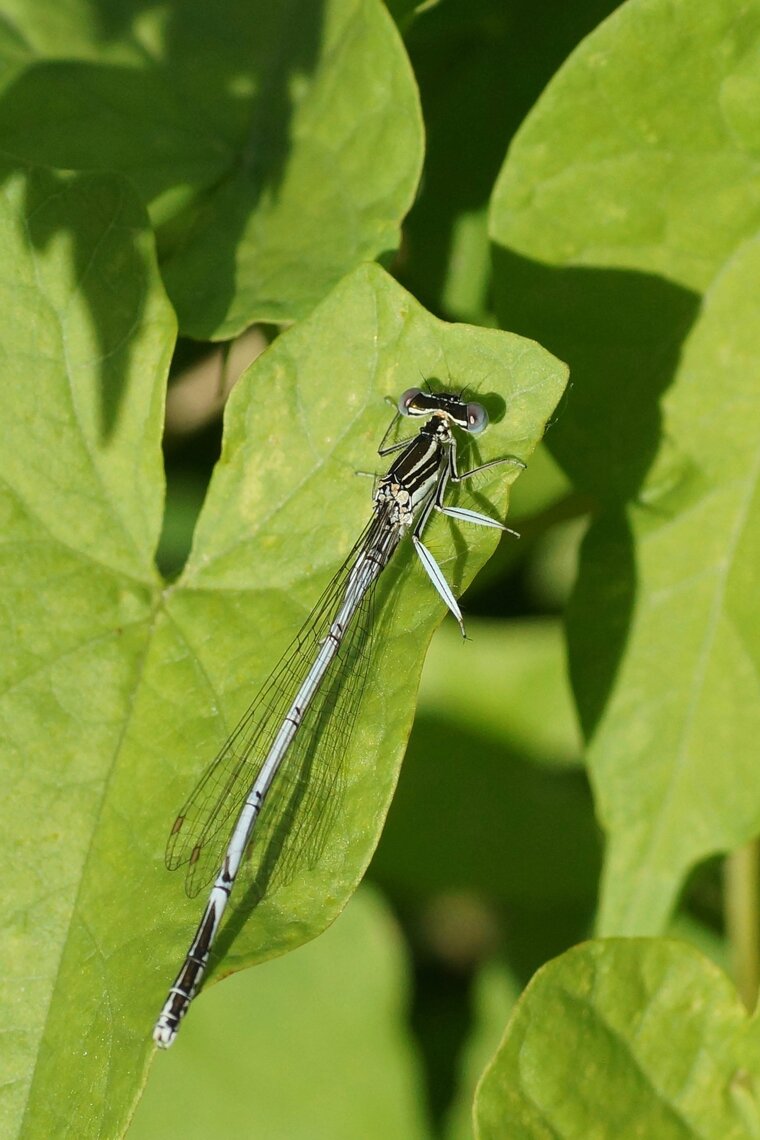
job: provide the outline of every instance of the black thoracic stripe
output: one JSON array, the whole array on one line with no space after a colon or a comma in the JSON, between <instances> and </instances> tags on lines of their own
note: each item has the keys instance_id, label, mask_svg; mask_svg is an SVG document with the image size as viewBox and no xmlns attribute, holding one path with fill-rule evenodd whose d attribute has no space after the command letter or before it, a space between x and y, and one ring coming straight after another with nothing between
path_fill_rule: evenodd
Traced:
<instances>
[{"instance_id":1,"label":"black thoracic stripe","mask_svg":"<svg viewBox=\"0 0 760 1140\"><path fill-rule=\"evenodd\" d=\"M437 472L439 467L438 442L429 436L419 435L392 466L386 477L387 481L396 481L411 492L421 486Z\"/></svg>"}]
</instances>

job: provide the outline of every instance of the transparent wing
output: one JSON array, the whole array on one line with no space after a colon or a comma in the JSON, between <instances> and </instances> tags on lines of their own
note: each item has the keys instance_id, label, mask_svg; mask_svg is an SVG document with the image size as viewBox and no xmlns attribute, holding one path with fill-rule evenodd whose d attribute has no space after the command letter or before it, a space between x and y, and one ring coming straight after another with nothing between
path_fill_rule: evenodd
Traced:
<instances>
[{"instance_id":1,"label":"transparent wing","mask_svg":"<svg viewBox=\"0 0 760 1140\"><path fill-rule=\"evenodd\" d=\"M264 805L259 823L249 850L247 871L254 884L254 898L258 900L270 891L291 881L301 867L314 867L319 863L329 834L343 802L345 768L344 764L365 687L375 628L373 619L375 588L374 582L362 599L318 695L310 707Z\"/></svg>"},{"instance_id":2,"label":"transparent wing","mask_svg":"<svg viewBox=\"0 0 760 1140\"><path fill-rule=\"evenodd\" d=\"M374 582L360 603L265 800L253 836L248 870L253 871L258 893L263 895L273 882L288 881L303 862L317 860L340 800L341 766L353 729L370 656ZM167 842L166 863L171 870L187 864L185 887L191 898L212 881L220 867L234 823L288 710L326 635L345 593L347 581L358 555L372 539L379 520L374 516L249 708L180 810ZM397 536L390 536L386 561L399 541Z\"/></svg>"}]
</instances>

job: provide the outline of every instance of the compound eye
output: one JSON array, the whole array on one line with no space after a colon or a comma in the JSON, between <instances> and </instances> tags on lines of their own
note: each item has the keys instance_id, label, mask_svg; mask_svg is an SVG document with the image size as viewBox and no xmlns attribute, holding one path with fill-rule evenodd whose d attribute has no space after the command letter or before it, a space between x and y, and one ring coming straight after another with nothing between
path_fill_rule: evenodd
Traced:
<instances>
[{"instance_id":1,"label":"compound eye","mask_svg":"<svg viewBox=\"0 0 760 1140\"><path fill-rule=\"evenodd\" d=\"M488 425L489 421L488 413L482 405L475 403L468 403L466 407L467 425L467 431L473 434L478 434L484 430Z\"/></svg>"},{"instance_id":2,"label":"compound eye","mask_svg":"<svg viewBox=\"0 0 760 1140\"><path fill-rule=\"evenodd\" d=\"M418 397L422 394L420 388L410 388L403 393L399 399L397 404L398 410L402 415L407 416L414 414L411 407Z\"/></svg>"}]
</instances>

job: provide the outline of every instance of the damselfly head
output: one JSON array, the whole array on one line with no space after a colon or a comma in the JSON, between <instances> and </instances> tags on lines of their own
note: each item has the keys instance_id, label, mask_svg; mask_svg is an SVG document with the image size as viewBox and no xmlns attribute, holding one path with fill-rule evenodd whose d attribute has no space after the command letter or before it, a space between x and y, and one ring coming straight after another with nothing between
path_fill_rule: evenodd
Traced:
<instances>
[{"instance_id":1,"label":"damselfly head","mask_svg":"<svg viewBox=\"0 0 760 1140\"><path fill-rule=\"evenodd\" d=\"M479 434L487 427L489 420L487 411L483 405L476 403L466 403L454 394L425 392L418 388L410 388L403 393L398 402L398 411L405 416L420 416L436 414L444 414L459 428L473 434Z\"/></svg>"}]
</instances>

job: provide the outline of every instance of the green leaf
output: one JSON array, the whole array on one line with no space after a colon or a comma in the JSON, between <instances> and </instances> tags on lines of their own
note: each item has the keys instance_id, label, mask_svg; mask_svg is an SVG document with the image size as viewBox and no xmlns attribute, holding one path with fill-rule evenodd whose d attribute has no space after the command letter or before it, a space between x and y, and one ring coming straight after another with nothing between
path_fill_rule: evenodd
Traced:
<instances>
[{"instance_id":1,"label":"green leaf","mask_svg":"<svg viewBox=\"0 0 760 1140\"><path fill-rule=\"evenodd\" d=\"M590 755L601 820L610 838L600 930L604 933L656 933L663 929L686 872L704 854L729 847L759 830L760 799L751 759L759 725L756 621L745 612L756 582L754 487L758 405L753 383L760 353L749 299L757 293L758 267L751 245L722 271L724 259L760 225L756 169L760 138L757 98L760 7L724 0L704 10L681 0L630 0L575 50L525 122L506 160L491 204L499 310L519 332L537 337L571 362L574 389L547 442L575 484L602 506L582 548L576 594L568 616L571 672ZM701 314L697 294L716 275Z\"/></svg>"},{"instance_id":2,"label":"green leaf","mask_svg":"<svg viewBox=\"0 0 760 1140\"><path fill-rule=\"evenodd\" d=\"M743 246L707 292L702 313L686 343L679 374L664 403L664 443L652 473L647 501L630 509L624 519L601 517L589 538L596 566L618 559L625 543L631 560L635 549L635 599L620 593L620 577L577 592L570 621L577 654L576 681L585 709L604 708L588 754L600 812L609 843L600 929L606 933L652 933L662 930L686 872L707 854L732 848L760 830L760 775L754 756L760 732L760 628L755 601L760 583L760 406L756 383L760 346L755 300L760 273L760 238ZM609 659L596 654L593 621L600 607L608 616L631 606L625 642L612 684L608 673Z\"/></svg>"},{"instance_id":3,"label":"green leaf","mask_svg":"<svg viewBox=\"0 0 760 1140\"><path fill-rule=\"evenodd\" d=\"M738 242L760 227L757 169L760 134L760 7L745 0L716 0L707 7L684 0L629 0L578 46L550 84L516 136L494 192L492 204L492 234L498 242L523 255L552 264L624 268L658 274L689 289L702 290Z\"/></svg>"},{"instance_id":4,"label":"green leaf","mask_svg":"<svg viewBox=\"0 0 760 1140\"><path fill-rule=\"evenodd\" d=\"M542 0L540 20L532 0L446 0L414 21L405 36L424 107L427 142L424 179L404 229L404 249L398 267L403 283L434 310L477 323L493 324L487 215L489 198L503 157L505 141L511 137L553 73L574 46L614 5L614 0L587 0L569 5L565 0Z\"/></svg>"},{"instance_id":5,"label":"green leaf","mask_svg":"<svg viewBox=\"0 0 760 1140\"><path fill-rule=\"evenodd\" d=\"M427 1136L419 1068L406 1023L407 968L398 932L379 896L362 887L332 928L298 954L275 960L259 970L241 973L202 996L183 1030L182 1046L158 1058L129 1133L130 1140L181 1136L185 1140L222 1136L256 1136L341 1140L396 1136L411 1140Z\"/></svg>"},{"instance_id":6,"label":"green leaf","mask_svg":"<svg viewBox=\"0 0 760 1140\"><path fill-rule=\"evenodd\" d=\"M556 74L515 137L494 190L491 211L496 306L501 324L543 343L572 365L572 392L547 441L577 489L604 503L634 498L660 445L659 400L673 378L683 339L697 312L698 296L739 241L751 236L760 225L756 167L760 150L760 97L760 8L743 0L716 0L708 9L685 0L629 0L580 44Z\"/></svg>"},{"instance_id":7,"label":"green leaf","mask_svg":"<svg viewBox=\"0 0 760 1140\"><path fill-rule=\"evenodd\" d=\"M131 178L159 228L162 271L183 332L199 338L229 338L255 320L286 321L305 314L352 267L398 247L400 222L413 200L421 164L423 139L417 94L409 64L391 18L378 0L299 0L273 5L260 0L222 0L212 6L196 0L140 12L133 4L90 1L63 15L58 4L25 5L16 17L16 34L25 38L32 61L5 89L0 100L0 131L5 149L23 159L59 167L111 169ZM5 54L17 69L18 48L11 46Z\"/></svg>"},{"instance_id":8,"label":"green leaf","mask_svg":"<svg viewBox=\"0 0 760 1140\"><path fill-rule=\"evenodd\" d=\"M5 402L0 453L4 545L0 717L6 795L4 829L13 856L3 867L6 1063L3 1131L28 1137L116 1135L122 1132L152 1050L149 1031L200 911L163 867L164 839L178 806L245 708L351 545L369 511L371 487L354 472L372 468L389 410L384 400L425 377L483 387L495 421L471 453L483 460L512 451L528 456L561 392L567 370L538 346L507 334L438 323L377 267L363 267L339 285L314 314L279 338L238 384L228 406L224 443L183 577L164 589L152 565L163 487L160 465L161 406L174 322L157 277L144 217L122 182L32 172L28 187L8 177L2 207ZM379 602L399 585L398 603L383 610L384 639L371 663L369 689L345 763L341 808L329 821L319 866L301 866L292 882L267 895L244 930L245 904L236 909L222 934L215 974L280 953L322 931L339 913L363 873L382 825L411 720L422 657L443 607L406 546L381 584ZM455 590L463 589L498 540L482 527L469 534L437 517L428 538ZM516 468L488 471L468 498L501 515Z\"/></svg>"},{"instance_id":9,"label":"green leaf","mask_svg":"<svg viewBox=\"0 0 760 1140\"><path fill-rule=\"evenodd\" d=\"M480 459L533 447L563 386L565 369L541 350L507 334L443 324L432 319L380 270L368 267L353 274L312 317L277 340L235 392L226 422L225 443L196 532L193 550L178 588L167 598L167 614L188 644L204 655L210 625L216 630L215 659L203 664L208 685L240 712L345 554L367 515L370 487L354 473L377 464L374 452L388 417L386 398L424 377L464 378L476 388L479 380L506 396L507 415L489 430L478 449ZM236 942L233 961L283 950L325 926L354 887L377 840L411 722L417 678L432 629L441 618L441 606L410 550L403 550L380 593L398 595L368 676L366 705L346 765L342 818L319 863L299 883L264 900L257 909L257 919ZM474 575L474 558L494 550L496 535L466 534L453 544L449 523L436 519L425 540L459 591ZM498 510L512 476L490 475L476 491L489 510ZM277 448L262 445L259 425L263 408L277 417ZM174 803L180 803L187 775L176 786ZM296 911L301 917L297 927L289 917ZM199 591L208 601L198 606Z\"/></svg>"},{"instance_id":10,"label":"green leaf","mask_svg":"<svg viewBox=\"0 0 760 1140\"><path fill-rule=\"evenodd\" d=\"M2 952L3 1096L0 1105L0 1132L6 1136L87 1136L112 1132L134 1090L140 1066L124 1061L135 1042L127 984L137 978L147 943L132 941L136 921L146 918L138 881L147 846L134 830L136 807L151 795L156 773L125 771L121 763L160 591L152 557L160 529L163 489L160 448L164 387L176 322L158 281L152 239L143 210L123 181L99 176L67 177L35 170L28 178L6 176L0 207L2 422L0 452L0 750L3 779ZM127 860L118 864L116 835L121 837Z\"/></svg>"},{"instance_id":11,"label":"green leaf","mask_svg":"<svg viewBox=\"0 0 760 1140\"><path fill-rule=\"evenodd\" d=\"M499 1049L481 1081L475 1102L476 1134L480 1140L519 1136L523 1140L592 1140L615 1137L651 1137L660 1140L742 1140L760 1136L760 1115L753 1085L760 1061L760 1035L757 1017L749 1020L726 976L693 948L673 941L613 940L583 944L542 968L521 997Z\"/></svg>"}]
</instances>

